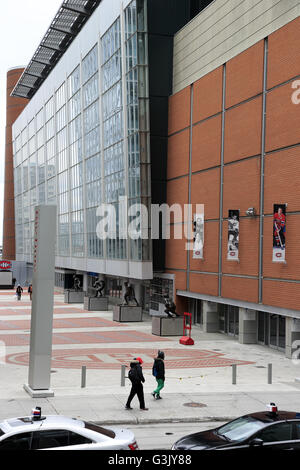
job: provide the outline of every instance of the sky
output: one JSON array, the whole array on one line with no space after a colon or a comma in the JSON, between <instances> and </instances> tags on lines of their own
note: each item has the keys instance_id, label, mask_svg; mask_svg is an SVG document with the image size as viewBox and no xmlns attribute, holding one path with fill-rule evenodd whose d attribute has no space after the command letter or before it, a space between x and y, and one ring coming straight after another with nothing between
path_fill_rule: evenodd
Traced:
<instances>
[{"instance_id":1,"label":"sky","mask_svg":"<svg viewBox=\"0 0 300 470\"><path fill-rule=\"evenodd\" d=\"M3 213L4 168L5 152L6 101L6 78L8 69L19 66L27 66L47 30L51 23L63 0L15 0L12 2L7 2L1 0L1 15L0 42L1 46L0 55L0 245L2 245Z\"/></svg>"}]
</instances>

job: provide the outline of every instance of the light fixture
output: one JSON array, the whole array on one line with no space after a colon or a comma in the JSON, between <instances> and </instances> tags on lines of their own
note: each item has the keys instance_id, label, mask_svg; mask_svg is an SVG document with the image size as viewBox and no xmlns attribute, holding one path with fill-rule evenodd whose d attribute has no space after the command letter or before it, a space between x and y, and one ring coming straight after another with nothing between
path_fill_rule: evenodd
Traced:
<instances>
[{"instance_id":1,"label":"light fixture","mask_svg":"<svg viewBox=\"0 0 300 470\"><path fill-rule=\"evenodd\" d=\"M247 209L246 214L247 215L253 217L256 215L256 212L254 207L251 207Z\"/></svg>"}]
</instances>

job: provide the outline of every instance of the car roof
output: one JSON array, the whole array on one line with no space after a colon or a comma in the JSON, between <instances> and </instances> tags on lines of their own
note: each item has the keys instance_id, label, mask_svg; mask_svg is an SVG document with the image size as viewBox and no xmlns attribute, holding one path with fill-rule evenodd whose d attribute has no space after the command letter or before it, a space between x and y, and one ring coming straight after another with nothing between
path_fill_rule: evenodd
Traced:
<instances>
[{"instance_id":1,"label":"car roof","mask_svg":"<svg viewBox=\"0 0 300 470\"><path fill-rule=\"evenodd\" d=\"M299 419L300 421L300 412L281 411L281 410L274 413L267 411L252 413L244 416L248 416L266 423L270 423L278 421L293 420L295 420Z\"/></svg>"},{"instance_id":2,"label":"car roof","mask_svg":"<svg viewBox=\"0 0 300 470\"><path fill-rule=\"evenodd\" d=\"M59 428L69 427L76 428L84 428L85 426L84 422L75 418L71 418L63 416L44 416L40 419L33 420L31 416L24 417L18 418L13 418L0 422L0 428L5 434L16 431L19 432L24 432L36 430L41 427L46 428L60 427Z\"/></svg>"}]
</instances>

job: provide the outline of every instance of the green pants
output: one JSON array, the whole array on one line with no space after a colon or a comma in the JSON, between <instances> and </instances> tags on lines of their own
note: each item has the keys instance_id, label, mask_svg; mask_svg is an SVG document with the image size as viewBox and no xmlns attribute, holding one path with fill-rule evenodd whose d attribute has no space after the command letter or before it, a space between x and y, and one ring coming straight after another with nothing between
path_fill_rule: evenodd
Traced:
<instances>
[{"instance_id":1,"label":"green pants","mask_svg":"<svg viewBox=\"0 0 300 470\"><path fill-rule=\"evenodd\" d=\"M160 395L160 392L164 386L164 380L162 379L156 379L157 383L157 387L154 391L153 393L158 394L156 395Z\"/></svg>"}]
</instances>

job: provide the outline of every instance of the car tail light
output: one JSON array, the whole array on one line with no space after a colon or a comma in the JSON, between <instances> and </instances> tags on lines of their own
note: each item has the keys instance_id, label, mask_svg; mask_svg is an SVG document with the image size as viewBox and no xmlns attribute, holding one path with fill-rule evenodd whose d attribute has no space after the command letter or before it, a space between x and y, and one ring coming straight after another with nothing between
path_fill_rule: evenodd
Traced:
<instances>
[{"instance_id":1,"label":"car tail light","mask_svg":"<svg viewBox=\"0 0 300 470\"><path fill-rule=\"evenodd\" d=\"M129 449L135 451L133 450L137 450L139 449L138 446L137 442L135 440L133 443L128 445Z\"/></svg>"}]
</instances>

